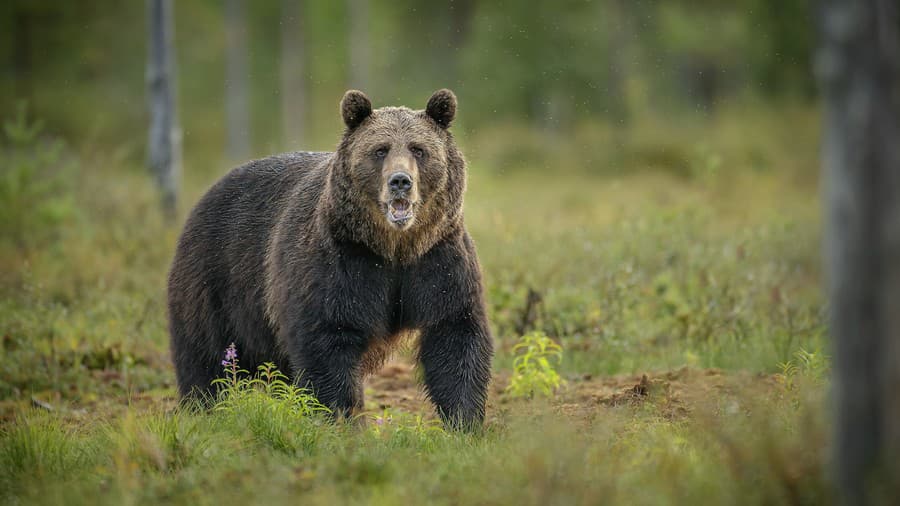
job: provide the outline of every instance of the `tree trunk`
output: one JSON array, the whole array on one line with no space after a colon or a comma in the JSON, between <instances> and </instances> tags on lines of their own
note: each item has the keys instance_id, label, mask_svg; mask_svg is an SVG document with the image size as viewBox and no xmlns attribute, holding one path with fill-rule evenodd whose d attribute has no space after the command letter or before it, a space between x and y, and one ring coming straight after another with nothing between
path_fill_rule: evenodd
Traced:
<instances>
[{"instance_id":1,"label":"tree trunk","mask_svg":"<svg viewBox=\"0 0 900 506\"><path fill-rule=\"evenodd\" d=\"M349 87L367 92L371 95L372 91L367 89L370 85L369 78L370 57L369 24L371 20L369 14L369 0L347 0L347 4L349 23Z\"/></svg>"},{"instance_id":2,"label":"tree trunk","mask_svg":"<svg viewBox=\"0 0 900 506\"><path fill-rule=\"evenodd\" d=\"M841 502L848 504L865 504L897 498L898 459L900 455L900 118L898 68L900 64L897 7L891 0L820 0L817 20L821 41L815 63L825 105L823 152L826 212L825 251L833 342L835 415L834 476Z\"/></svg>"},{"instance_id":3,"label":"tree trunk","mask_svg":"<svg viewBox=\"0 0 900 506\"><path fill-rule=\"evenodd\" d=\"M282 0L281 27L281 54L280 65L282 130L284 146L288 149L302 149L305 142L306 89L305 70L305 46L304 42L305 32L304 2L300 0Z\"/></svg>"},{"instance_id":4,"label":"tree trunk","mask_svg":"<svg viewBox=\"0 0 900 506\"><path fill-rule=\"evenodd\" d=\"M248 92L247 33L245 18L245 8L243 0L227 0L225 7L226 31L226 107L227 138L226 153L230 161L242 161L248 158L250 151L250 125Z\"/></svg>"},{"instance_id":5,"label":"tree trunk","mask_svg":"<svg viewBox=\"0 0 900 506\"><path fill-rule=\"evenodd\" d=\"M149 39L148 48L148 60L146 76L148 91L150 115L150 126L148 144L148 164L151 171L155 176L162 192L162 203L164 213L169 221L175 218L178 189L178 184L181 168L181 135L176 112L176 91L174 56L174 31L172 5L171 0L147 0L147 6Z\"/></svg>"},{"instance_id":6,"label":"tree trunk","mask_svg":"<svg viewBox=\"0 0 900 506\"><path fill-rule=\"evenodd\" d=\"M606 108L609 118L614 124L613 131L617 138L616 147L621 146L623 140L618 138L620 132L624 133L624 126L628 119L628 105L626 95L626 83L628 75L629 47L628 34L632 33L629 24L629 17L628 6L624 0L615 0L605 5L606 23L608 30L607 42L608 76L608 82L602 100L606 102Z\"/></svg>"},{"instance_id":7,"label":"tree trunk","mask_svg":"<svg viewBox=\"0 0 900 506\"><path fill-rule=\"evenodd\" d=\"M463 85L462 64L462 53L471 32L472 23L476 7L474 0L451 0L449 7L449 28L447 54L443 69L444 74L449 85L458 86Z\"/></svg>"},{"instance_id":8,"label":"tree trunk","mask_svg":"<svg viewBox=\"0 0 900 506\"><path fill-rule=\"evenodd\" d=\"M13 45L12 60L12 69L15 82L15 92L17 100L24 100L33 107L34 102L32 94L32 70L33 66L32 49L32 16L27 7L24 8L20 5L16 5L12 10L11 32Z\"/></svg>"}]
</instances>

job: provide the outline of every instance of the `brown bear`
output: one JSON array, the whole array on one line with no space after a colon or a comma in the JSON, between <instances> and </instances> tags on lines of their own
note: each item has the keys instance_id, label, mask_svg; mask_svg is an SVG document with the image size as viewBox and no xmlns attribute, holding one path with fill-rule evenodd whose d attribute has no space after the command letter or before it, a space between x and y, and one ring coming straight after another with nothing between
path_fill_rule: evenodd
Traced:
<instances>
[{"instance_id":1,"label":"brown bear","mask_svg":"<svg viewBox=\"0 0 900 506\"><path fill-rule=\"evenodd\" d=\"M447 89L433 93L424 111L392 106L373 110L369 99L362 92L350 90L340 103L346 129L336 152L294 152L253 161L230 171L205 194L187 219L170 272L168 288L169 329L178 385L182 397L209 398L212 380L221 374L223 351L234 341L243 366L253 371L260 362L274 361L340 416L347 416L363 407L362 378L380 367L398 336L412 330L418 333L418 357L427 394L449 426L471 428L482 424L493 351L475 247L464 225L462 208L467 166L448 129L458 107L455 95Z\"/></svg>"}]
</instances>

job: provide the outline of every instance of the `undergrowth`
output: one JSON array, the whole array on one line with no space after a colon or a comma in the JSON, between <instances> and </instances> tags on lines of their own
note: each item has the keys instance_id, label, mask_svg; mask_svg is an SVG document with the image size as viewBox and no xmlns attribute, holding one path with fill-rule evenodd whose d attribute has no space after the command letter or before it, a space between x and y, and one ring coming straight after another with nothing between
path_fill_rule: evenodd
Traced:
<instances>
[{"instance_id":1,"label":"undergrowth","mask_svg":"<svg viewBox=\"0 0 900 506\"><path fill-rule=\"evenodd\" d=\"M156 412L127 415L119 424L74 426L49 413L30 411L0 433L0 461L4 466L0 495L6 502L92 504L165 502L200 504L303 501L309 504L361 503L596 504L828 504L823 465L826 433L820 391L807 384L807 373L797 373L790 397L781 387L771 391L740 390L693 404L690 417L667 414L665 396L653 394L641 403L598 410L588 424L570 418L539 402L507 413L503 419L491 422L482 436L444 431L438 423L407 413L386 411L370 419L368 426L328 423L317 417L281 417L277 412L255 411L255 402L243 398L227 410ZM221 493L201 493L213 482Z\"/></svg>"},{"instance_id":2,"label":"undergrowth","mask_svg":"<svg viewBox=\"0 0 900 506\"><path fill-rule=\"evenodd\" d=\"M249 403L258 405L258 409L269 413L273 416L281 416L287 418L299 418L322 413L330 413L330 409L320 403L308 389L297 386L270 361L259 365L256 374L251 376L248 371L239 368L239 358L233 342L227 349L222 364L224 368L224 377L213 380L213 385L218 387L217 399L213 410L235 413L243 412Z\"/></svg>"}]
</instances>

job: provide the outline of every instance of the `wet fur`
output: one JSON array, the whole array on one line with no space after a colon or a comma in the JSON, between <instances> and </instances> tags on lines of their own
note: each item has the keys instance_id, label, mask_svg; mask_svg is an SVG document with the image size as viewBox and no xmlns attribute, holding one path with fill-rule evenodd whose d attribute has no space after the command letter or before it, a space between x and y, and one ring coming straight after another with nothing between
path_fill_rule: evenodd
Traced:
<instances>
[{"instance_id":1,"label":"wet fur","mask_svg":"<svg viewBox=\"0 0 900 506\"><path fill-rule=\"evenodd\" d=\"M191 213L180 240L169 277L169 312L173 354L180 393L184 396L210 392L210 382L221 373L224 349L233 341L238 347L242 367L253 370L257 364L270 360L312 388L321 401L343 415L363 408L362 378L380 367L401 334L418 332L420 362L427 392L441 415L452 426L477 427L483 419L492 353L492 342L485 313L481 277L474 246L464 227L462 211L466 166L447 128L455 113L456 100L444 89L434 94L424 112L393 106L372 111L370 101L359 92L347 92L341 110L347 129L335 153L289 153L251 162L230 172L210 189ZM412 226L402 232L386 220L378 203L387 170L370 153L384 144L396 153L415 145L428 153L417 165L419 201Z\"/></svg>"}]
</instances>

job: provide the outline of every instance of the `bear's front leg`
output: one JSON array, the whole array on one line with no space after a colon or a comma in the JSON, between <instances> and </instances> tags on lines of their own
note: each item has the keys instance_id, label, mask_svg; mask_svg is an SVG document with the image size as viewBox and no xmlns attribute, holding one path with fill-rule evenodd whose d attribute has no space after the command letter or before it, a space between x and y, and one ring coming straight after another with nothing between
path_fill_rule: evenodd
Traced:
<instances>
[{"instance_id":1,"label":"bear's front leg","mask_svg":"<svg viewBox=\"0 0 900 506\"><path fill-rule=\"evenodd\" d=\"M426 390L446 426L467 430L475 430L481 427L484 419L487 392L491 376L491 360L493 353L493 345L485 315L479 306L463 313L455 318L450 318L422 329L419 358L423 370Z\"/></svg>"},{"instance_id":2,"label":"bear's front leg","mask_svg":"<svg viewBox=\"0 0 900 506\"><path fill-rule=\"evenodd\" d=\"M333 330L322 332L311 332L297 337L298 345L293 348L297 351L292 357L295 375L299 380L299 384L310 388L320 403L330 408L335 418L348 418L363 408L363 396L361 376L359 369L365 346L365 338L354 332L343 330Z\"/></svg>"}]
</instances>

